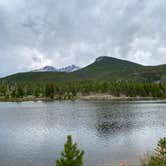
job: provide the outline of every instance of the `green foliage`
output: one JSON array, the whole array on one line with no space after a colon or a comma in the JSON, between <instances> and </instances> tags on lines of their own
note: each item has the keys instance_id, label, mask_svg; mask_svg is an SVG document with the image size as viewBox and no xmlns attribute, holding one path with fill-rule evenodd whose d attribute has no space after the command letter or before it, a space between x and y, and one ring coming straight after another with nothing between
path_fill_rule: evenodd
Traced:
<instances>
[{"instance_id":1,"label":"green foliage","mask_svg":"<svg viewBox=\"0 0 166 166\"><path fill-rule=\"evenodd\" d=\"M52 100L54 97L54 88L53 84L46 84L45 89L45 95L46 97L50 97Z\"/></svg>"},{"instance_id":2,"label":"green foliage","mask_svg":"<svg viewBox=\"0 0 166 166\"><path fill-rule=\"evenodd\" d=\"M0 97L11 99L19 98L23 98L25 99L29 97L37 98L40 97L53 99L54 97L55 99L64 100L73 99L80 95L99 94L97 93L104 94L109 94L114 96L141 97L156 97L165 98L166 96L166 84L147 83L125 82L121 82L99 81L89 81L85 80L87 81L71 81L63 83L49 82L51 83L32 83L10 84L0 84Z\"/></svg>"},{"instance_id":3,"label":"green foliage","mask_svg":"<svg viewBox=\"0 0 166 166\"><path fill-rule=\"evenodd\" d=\"M40 89L41 88L37 87L33 90L33 93L35 97L39 97L40 95Z\"/></svg>"},{"instance_id":4,"label":"green foliage","mask_svg":"<svg viewBox=\"0 0 166 166\"><path fill-rule=\"evenodd\" d=\"M145 159L142 163L142 166L166 166L166 138L161 138L163 139L160 139L158 143L154 153L147 161Z\"/></svg>"},{"instance_id":5,"label":"green foliage","mask_svg":"<svg viewBox=\"0 0 166 166\"><path fill-rule=\"evenodd\" d=\"M153 155L150 161L150 165L152 162L152 164L156 162L157 163L159 164L157 165L163 165L164 166L165 165L166 166L166 138L162 138L164 139L160 139L160 141L158 143L157 148L156 146L154 157Z\"/></svg>"},{"instance_id":6,"label":"green foliage","mask_svg":"<svg viewBox=\"0 0 166 166\"><path fill-rule=\"evenodd\" d=\"M16 89L12 89L11 92L11 98L16 98L17 97L17 93Z\"/></svg>"},{"instance_id":7,"label":"green foliage","mask_svg":"<svg viewBox=\"0 0 166 166\"><path fill-rule=\"evenodd\" d=\"M0 96L5 96L7 91L7 87L5 85L1 85L0 88Z\"/></svg>"},{"instance_id":8,"label":"green foliage","mask_svg":"<svg viewBox=\"0 0 166 166\"><path fill-rule=\"evenodd\" d=\"M67 137L67 141L64 146L64 150L61 154L61 158L60 159L56 161L56 166L82 166L83 164L83 158L84 152L79 150L77 147L77 145L75 142L73 145L72 138L73 137L69 136Z\"/></svg>"},{"instance_id":9,"label":"green foliage","mask_svg":"<svg viewBox=\"0 0 166 166\"><path fill-rule=\"evenodd\" d=\"M17 98L22 98L24 95L24 89L20 86L18 86L17 89L16 94Z\"/></svg>"}]
</instances>

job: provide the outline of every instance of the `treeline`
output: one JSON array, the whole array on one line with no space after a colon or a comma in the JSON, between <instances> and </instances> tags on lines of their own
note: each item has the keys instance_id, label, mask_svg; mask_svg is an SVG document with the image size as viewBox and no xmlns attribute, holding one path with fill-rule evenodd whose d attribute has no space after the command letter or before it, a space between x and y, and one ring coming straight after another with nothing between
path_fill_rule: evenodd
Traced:
<instances>
[{"instance_id":1,"label":"treeline","mask_svg":"<svg viewBox=\"0 0 166 166\"><path fill-rule=\"evenodd\" d=\"M166 84L145 83L123 82L117 82L93 81L71 81L73 82L60 83L56 83L52 82L48 83L41 83L35 84L37 83L7 84L0 84L0 98L11 99L28 97L41 98L62 99L71 99L75 98L79 95L87 95L97 93L104 94L106 93L118 97L124 95L128 97L138 97L136 96L145 97L158 97L165 98L166 96Z\"/></svg>"}]
</instances>

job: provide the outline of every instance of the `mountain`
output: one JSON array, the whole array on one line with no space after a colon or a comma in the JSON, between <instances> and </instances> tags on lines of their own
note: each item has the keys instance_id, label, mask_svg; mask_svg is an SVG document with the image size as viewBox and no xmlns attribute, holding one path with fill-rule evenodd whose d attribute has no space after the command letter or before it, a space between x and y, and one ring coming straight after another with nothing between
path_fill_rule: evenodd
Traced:
<instances>
[{"instance_id":1,"label":"mountain","mask_svg":"<svg viewBox=\"0 0 166 166\"><path fill-rule=\"evenodd\" d=\"M110 57L103 56L96 59L95 62L73 74L77 75L77 77L81 76L81 78L94 80L98 80L117 81L127 81L146 82L166 82L166 63L165 65L151 66L143 66L143 65L128 61L111 57Z\"/></svg>"},{"instance_id":2,"label":"mountain","mask_svg":"<svg viewBox=\"0 0 166 166\"><path fill-rule=\"evenodd\" d=\"M15 82L52 82L56 81L57 82L67 81L80 80L93 80L118 81L125 81L146 82L166 82L166 65L150 66L145 66L135 63L128 61L115 58L102 56L102 57L97 58L93 63L83 68L76 71L74 71L72 67L62 69L61 72L49 72L51 71L43 72L38 72L40 71L34 72L20 73L9 76L1 79L1 81L14 83ZM63 72L66 71L72 71L67 69L72 69L73 72Z\"/></svg>"},{"instance_id":3,"label":"mountain","mask_svg":"<svg viewBox=\"0 0 166 166\"><path fill-rule=\"evenodd\" d=\"M80 69L80 67L73 65L69 65L69 66L62 68L61 68L57 71L61 72L65 72L68 73L76 71Z\"/></svg>"},{"instance_id":4,"label":"mountain","mask_svg":"<svg viewBox=\"0 0 166 166\"><path fill-rule=\"evenodd\" d=\"M57 72L59 70L57 69L52 66L45 66L45 67L31 71L32 72Z\"/></svg>"},{"instance_id":5,"label":"mountain","mask_svg":"<svg viewBox=\"0 0 166 166\"><path fill-rule=\"evenodd\" d=\"M63 68L56 68L52 66L46 66L42 68L31 71L32 72L64 72L69 73L80 69L80 67L74 65L71 65L67 66Z\"/></svg>"},{"instance_id":6,"label":"mountain","mask_svg":"<svg viewBox=\"0 0 166 166\"><path fill-rule=\"evenodd\" d=\"M96 59L95 62L84 68L80 70L76 73L73 73L84 78L89 79L104 80L114 80L116 81L127 80L131 78L133 78L133 74L142 69L143 67L142 65L127 61L111 57L110 57L103 56Z\"/></svg>"}]
</instances>

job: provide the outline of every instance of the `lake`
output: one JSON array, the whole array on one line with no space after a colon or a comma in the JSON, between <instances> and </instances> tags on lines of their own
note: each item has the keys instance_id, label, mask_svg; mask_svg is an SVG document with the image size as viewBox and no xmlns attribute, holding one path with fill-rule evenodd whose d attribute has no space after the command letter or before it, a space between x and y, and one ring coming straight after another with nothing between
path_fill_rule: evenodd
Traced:
<instances>
[{"instance_id":1,"label":"lake","mask_svg":"<svg viewBox=\"0 0 166 166\"><path fill-rule=\"evenodd\" d=\"M84 166L111 166L118 165L120 161L126 161L129 163L138 163L141 156L142 156L146 153L151 153L160 138L166 136L166 103L163 101L61 101L63 102L56 101L54 102L24 102L18 103L0 102L0 166L55 166L55 162L63 148L63 145L66 140L67 135L73 135L73 140L77 142L79 147L85 151L85 159Z\"/></svg>"}]
</instances>

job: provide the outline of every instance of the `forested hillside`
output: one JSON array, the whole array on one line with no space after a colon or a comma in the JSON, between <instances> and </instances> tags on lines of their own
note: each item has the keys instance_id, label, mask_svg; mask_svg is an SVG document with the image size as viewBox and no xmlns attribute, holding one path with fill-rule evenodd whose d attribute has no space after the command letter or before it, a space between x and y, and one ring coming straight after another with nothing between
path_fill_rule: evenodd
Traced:
<instances>
[{"instance_id":1,"label":"forested hillside","mask_svg":"<svg viewBox=\"0 0 166 166\"><path fill-rule=\"evenodd\" d=\"M1 79L0 81L6 83L18 83L25 82L23 83L32 82L37 82L35 83L45 82L49 83L50 82L59 82L84 80L111 81L119 82L123 81L128 82L128 81L143 82L166 82L166 65L154 66L145 66L131 62L118 59L110 57L100 57L95 60L95 62L86 67L74 72L69 73L57 72L34 72L20 73L9 76Z\"/></svg>"}]
</instances>

